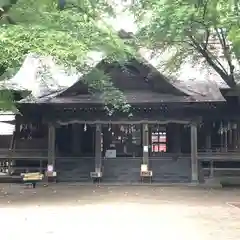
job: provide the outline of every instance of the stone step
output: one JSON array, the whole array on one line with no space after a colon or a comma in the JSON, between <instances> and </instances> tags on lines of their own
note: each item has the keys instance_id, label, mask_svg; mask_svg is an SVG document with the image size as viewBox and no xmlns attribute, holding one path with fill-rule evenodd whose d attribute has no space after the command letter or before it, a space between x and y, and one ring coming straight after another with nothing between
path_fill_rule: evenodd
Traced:
<instances>
[{"instance_id":1,"label":"stone step","mask_svg":"<svg viewBox=\"0 0 240 240\"><path fill-rule=\"evenodd\" d=\"M113 159L103 159L103 182L122 182L129 183L140 182L140 171L142 159L140 158L131 159L121 158L117 158ZM151 168L153 171L153 181L156 182L170 183L171 182L190 182L191 172L189 161L184 160L178 161L161 161L155 160L151 162ZM95 161L91 158L74 158L66 159L67 158L56 161L56 166L58 174L58 180L61 181L72 182L91 181L90 176L90 172L94 170L94 165Z\"/></svg>"}]
</instances>

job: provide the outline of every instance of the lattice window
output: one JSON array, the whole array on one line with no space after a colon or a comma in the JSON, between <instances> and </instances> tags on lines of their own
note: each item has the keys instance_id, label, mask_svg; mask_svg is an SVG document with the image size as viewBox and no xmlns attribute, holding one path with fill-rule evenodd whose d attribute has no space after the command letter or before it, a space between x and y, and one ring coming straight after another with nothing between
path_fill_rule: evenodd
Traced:
<instances>
[{"instance_id":1,"label":"lattice window","mask_svg":"<svg viewBox=\"0 0 240 240\"><path fill-rule=\"evenodd\" d=\"M166 129L165 127L161 127L157 126L157 127L152 128L151 140L152 144L152 151L153 153L166 152L167 150L167 144Z\"/></svg>"}]
</instances>

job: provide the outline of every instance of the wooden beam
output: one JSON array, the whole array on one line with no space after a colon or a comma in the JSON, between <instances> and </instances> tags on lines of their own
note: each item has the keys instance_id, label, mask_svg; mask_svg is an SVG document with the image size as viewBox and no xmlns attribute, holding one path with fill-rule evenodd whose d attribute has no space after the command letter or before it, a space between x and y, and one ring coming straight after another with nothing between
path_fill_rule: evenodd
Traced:
<instances>
[{"instance_id":1,"label":"wooden beam","mask_svg":"<svg viewBox=\"0 0 240 240\"><path fill-rule=\"evenodd\" d=\"M101 158L102 160L101 145L101 134L102 130L101 128L101 124L96 124L95 141L95 172L101 171L99 172L101 172L102 165Z\"/></svg>"},{"instance_id":2,"label":"wooden beam","mask_svg":"<svg viewBox=\"0 0 240 240\"><path fill-rule=\"evenodd\" d=\"M143 164L147 164L148 166L149 162L149 151L148 153L149 149L149 132L148 125L149 124L145 123L142 125L143 129L142 131L143 135L142 133L143 137L142 135L143 151Z\"/></svg>"},{"instance_id":3,"label":"wooden beam","mask_svg":"<svg viewBox=\"0 0 240 240\"><path fill-rule=\"evenodd\" d=\"M235 152L238 148L238 144L237 146L238 140L237 123L234 123L234 126L232 130L233 131L232 136L233 134L233 143L232 146L233 144L233 149Z\"/></svg>"},{"instance_id":4,"label":"wooden beam","mask_svg":"<svg viewBox=\"0 0 240 240\"><path fill-rule=\"evenodd\" d=\"M227 152L228 150L228 132L226 129L224 132L224 151Z\"/></svg>"},{"instance_id":5,"label":"wooden beam","mask_svg":"<svg viewBox=\"0 0 240 240\"><path fill-rule=\"evenodd\" d=\"M21 119L19 115L16 115L15 118L15 126L16 138L19 139L20 137L20 131Z\"/></svg>"},{"instance_id":6,"label":"wooden beam","mask_svg":"<svg viewBox=\"0 0 240 240\"><path fill-rule=\"evenodd\" d=\"M198 161L197 144L197 125L196 123L192 123L191 126L191 178L192 182L199 182L199 170Z\"/></svg>"},{"instance_id":7,"label":"wooden beam","mask_svg":"<svg viewBox=\"0 0 240 240\"><path fill-rule=\"evenodd\" d=\"M173 123L184 124L188 124L192 121L190 120L180 120L174 119L162 120L154 120L156 121L151 120L147 120L145 119L136 121L126 120L122 119L124 120L112 121L111 120L107 121L95 120L96 121L72 120L63 121L59 120L56 122L60 125L77 124L75 123L81 124L85 124L85 123L94 125L95 124L143 124L147 122L147 123L152 124L164 124Z\"/></svg>"}]
</instances>

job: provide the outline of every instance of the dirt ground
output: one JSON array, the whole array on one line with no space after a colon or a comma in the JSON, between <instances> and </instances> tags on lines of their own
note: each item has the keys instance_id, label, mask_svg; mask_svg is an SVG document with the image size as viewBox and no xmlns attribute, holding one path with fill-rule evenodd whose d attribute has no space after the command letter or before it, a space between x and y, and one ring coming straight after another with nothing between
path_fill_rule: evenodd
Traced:
<instances>
[{"instance_id":1,"label":"dirt ground","mask_svg":"<svg viewBox=\"0 0 240 240\"><path fill-rule=\"evenodd\" d=\"M240 202L240 189L206 189L191 187L169 187L147 186L96 186L92 185L84 186L77 185L73 186L59 184L46 187L40 187L35 189L26 189L22 186L2 184L0 188L0 208L1 238L7 240L30 238L29 234L34 234L34 239L63 239L67 238L78 239L103 239L120 240L151 239L182 240L240 240L240 210L229 203Z\"/></svg>"}]
</instances>

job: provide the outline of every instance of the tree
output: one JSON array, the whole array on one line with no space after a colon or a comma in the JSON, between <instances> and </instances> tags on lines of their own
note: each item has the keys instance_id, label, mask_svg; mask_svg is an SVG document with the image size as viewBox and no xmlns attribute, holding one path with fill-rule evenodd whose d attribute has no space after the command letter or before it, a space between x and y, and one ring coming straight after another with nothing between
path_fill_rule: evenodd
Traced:
<instances>
[{"instance_id":1,"label":"tree","mask_svg":"<svg viewBox=\"0 0 240 240\"><path fill-rule=\"evenodd\" d=\"M139 30L136 36L139 45L147 47L158 52L162 50L171 49L172 53L165 66L175 72L180 67L190 56L192 62L199 63L199 59L204 60L206 66L210 67L231 87L235 87L238 80L236 77L239 69L238 67L240 58L240 22L239 13L240 1L236 0L140 0L131 4L131 11L134 15L138 24Z\"/></svg>"},{"instance_id":2,"label":"tree","mask_svg":"<svg viewBox=\"0 0 240 240\"><path fill-rule=\"evenodd\" d=\"M76 67L78 71L83 73L89 70L85 63L89 52L93 51L102 52L107 56L109 60L127 58L132 50L122 41L105 20L110 15L114 14L112 7L103 0L0 0L0 22L1 26L0 39L0 47L1 51L0 58L0 76L4 77L9 76L9 72L13 73L20 67L24 58L27 53L32 52L44 55L51 55L59 62L67 67ZM105 74L96 71L89 80L89 84L94 87L99 89L106 90L106 101L118 107L119 103L116 100L116 94L121 94L112 85L108 78ZM5 102L6 94L0 98Z\"/></svg>"}]
</instances>

